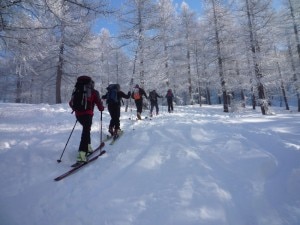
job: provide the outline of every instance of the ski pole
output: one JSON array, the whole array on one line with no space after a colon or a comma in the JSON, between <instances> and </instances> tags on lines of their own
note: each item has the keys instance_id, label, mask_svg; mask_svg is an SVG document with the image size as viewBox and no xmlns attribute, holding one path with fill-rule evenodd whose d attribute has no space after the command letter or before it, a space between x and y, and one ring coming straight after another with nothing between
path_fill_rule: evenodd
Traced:
<instances>
[{"instance_id":1,"label":"ski pole","mask_svg":"<svg viewBox=\"0 0 300 225\"><path fill-rule=\"evenodd\" d=\"M102 139L103 141L102 136L102 112L101 110L100 117L100 144L102 144Z\"/></svg>"},{"instance_id":2,"label":"ski pole","mask_svg":"<svg viewBox=\"0 0 300 225\"><path fill-rule=\"evenodd\" d=\"M59 163L60 163L63 155L67 146L73 132L78 121L77 119L76 121L71 132L67 141L64 148L62 153L60 157L61 158L56 161Z\"/></svg>"},{"instance_id":3,"label":"ski pole","mask_svg":"<svg viewBox=\"0 0 300 225\"><path fill-rule=\"evenodd\" d=\"M102 149L105 145L104 141L103 143L102 133L103 135L102 128L102 112L101 110L100 117L100 151L99 156L103 154L104 152L105 154L105 150L102 150Z\"/></svg>"}]
</instances>

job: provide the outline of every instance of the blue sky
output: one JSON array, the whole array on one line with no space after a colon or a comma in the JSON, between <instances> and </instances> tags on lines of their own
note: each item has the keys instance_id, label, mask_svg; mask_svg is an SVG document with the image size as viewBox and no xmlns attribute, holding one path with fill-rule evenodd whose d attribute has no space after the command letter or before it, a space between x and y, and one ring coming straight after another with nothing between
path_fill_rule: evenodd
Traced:
<instances>
[{"instance_id":1,"label":"blue sky","mask_svg":"<svg viewBox=\"0 0 300 225\"><path fill-rule=\"evenodd\" d=\"M112 36L117 35L117 29L118 29L115 23L112 19L102 19L98 21L97 22L94 26L94 32L99 33L102 28L107 28L110 32ZM200 13L202 2L204 1L200 0L184 0L189 6L193 11L199 11ZM110 0L111 4L111 7L115 8L119 8L121 4L125 2L125 0ZM183 0L173 0L173 3L179 8L183 1Z\"/></svg>"},{"instance_id":2,"label":"blue sky","mask_svg":"<svg viewBox=\"0 0 300 225\"><path fill-rule=\"evenodd\" d=\"M94 29L93 29L95 33L99 33L102 28L107 28L110 32L112 36L113 36L117 35L118 31L118 28L115 22L111 19L100 19L102 20L98 20L96 24L94 25ZM190 9L196 12L200 13L202 9L203 0L173 0L173 2L179 10L182 3L183 2L185 2L189 5ZM110 0L111 7L115 9L117 9L127 0ZM282 0L273 0L273 3L274 7L279 8L282 4Z\"/></svg>"}]
</instances>

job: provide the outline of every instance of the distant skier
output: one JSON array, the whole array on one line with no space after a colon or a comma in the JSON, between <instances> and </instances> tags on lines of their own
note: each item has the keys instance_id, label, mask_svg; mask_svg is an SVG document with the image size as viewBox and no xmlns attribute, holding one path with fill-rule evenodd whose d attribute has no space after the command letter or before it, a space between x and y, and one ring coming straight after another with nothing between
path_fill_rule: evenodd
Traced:
<instances>
[{"instance_id":1,"label":"distant skier","mask_svg":"<svg viewBox=\"0 0 300 225\"><path fill-rule=\"evenodd\" d=\"M143 104L143 97L141 96L145 96L147 100L148 98L145 91L143 90L145 89L140 88L138 84L136 84L131 95L131 96L135 101L136 106L137 110L137 119L141 120L141 116Z\"/></svg>"},{"instance_id":2,"label":"distant skier","mask_svg":"<svg viewBox=\"0 0 300 225\"><path fill-rule=\"evenodd\" d=\"M173 102L174 96L171 89L168 89L167 93L165 97L167 98L168 110L169 113L173 112Z\"/></svg>"},{"instance_id":3,"label":"distant skier","mask_svg":"<svg viewBox=\"0 0 300 225\"><path fill-rule=\"evenodd\" d=\"M156 91L157 90L153 90L149 93L150 105L151 105L150 108L150 117L154 116L153 115L152 113L155 106L156 109L156 115L160 114L159 113L158 100L158 98L162 98L162 96L158 95Z\"/></svg>"}]
</instances>

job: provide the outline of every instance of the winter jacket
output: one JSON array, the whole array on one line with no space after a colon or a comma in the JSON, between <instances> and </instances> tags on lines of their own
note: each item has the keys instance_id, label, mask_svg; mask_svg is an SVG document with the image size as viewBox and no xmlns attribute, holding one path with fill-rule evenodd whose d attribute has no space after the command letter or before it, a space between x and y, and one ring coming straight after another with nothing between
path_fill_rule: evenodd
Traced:
<instances>
[{"instance_id":1,"label":"winter jacket","mask_svg":"<svg viewBox=\"0 0 300 225\"><path fill-rule=\"evenodd\" d=\"M131 94L130 90L127 94L127 95L123 92L122 91L118 91L117 94L118 102L116 103L109 103L111 104L115 104L121 106L121 102L122 98L129 99L131 95ZM106 94L102 96L102 99L107 99L108 92L107 94L106 92Z\"/></svg>"},{"instance_id":2,"label":"winter jacket","mask_svg":"<svg viewBox=\"0 0 300 225\"><path fill-rule=\"evenodd\" d=\"M149 94L149 98L151 103L156 103L157 102L157 98L162 98L162 96L158 95L156 91L151 91Z\"/></svg>"}]
</instances>

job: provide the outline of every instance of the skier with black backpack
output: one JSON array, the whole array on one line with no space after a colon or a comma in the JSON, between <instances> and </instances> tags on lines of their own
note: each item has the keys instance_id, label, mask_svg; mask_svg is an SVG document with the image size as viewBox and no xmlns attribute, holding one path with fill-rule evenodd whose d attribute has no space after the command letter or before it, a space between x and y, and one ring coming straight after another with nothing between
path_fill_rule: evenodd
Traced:
<instances>
[{"instance_id":1,"label":"skier with black backpack","mask_svg":"<svg viewBox=\"0 0 300 225\"><path fill-rule=\"evenodd\" d=\"M173 111L173 102L174 96L171 89L168 89L167 93L165 97L167 98L168 110L169 113L172 113Z\"/></svg>"},{"instance_id":2,"label":"skier with black backpack","mask_svg":"<svg viewBox=\"0 0 300 225\"><path fill-rule=\"evenodd\" d=\"M91 141L90 132L92 124L92 121L94 113L94 106L96 105L99 111L103 112L104 107L102 102L98 91L94 89L94 81L88 76L82 76L78 77L69 104L75 114L77 121L83 126L82 130L81 139L78 151L79 151L77 159L77 162L87 162L87 154L94 151L91 146Z\"/></svg>"},{"instance_id":3,"label":"skier with black backpack","mask_svg":"<svg viewBox=\"0 0 300 225\"><path fill-rule=\"evenodd\" d=\"M154 116L153 115L152 113L155 106L156 109L156 115L158 115L159 111L158 102L158 98L162 98L162 96L158 95L156 91L157 90L151 90L153 91L149 92L149 97L151 106L150 107L150 117Z\"/></svg>"},{"instance_id":4,"label":"skier with black backpack","mask_svg":"<svg viewBox=\"0 0 300 225\"><path fill-rule=\"evenodd\" d=\"M121 131L120 126L120 110L122 98L129 99L131 95L131 94L130 90L127 95L122 91L120 89L120 85L118 84L110 84L107 88L107 92L103 97L102 95L102 99L106 99L106 102L108 106L108 110L110 114L111 118L109 126L109 133L113 136L115 137L119 135Z\"/></svg>"}]
</instances>

